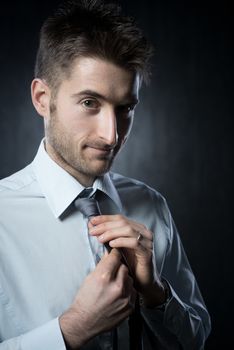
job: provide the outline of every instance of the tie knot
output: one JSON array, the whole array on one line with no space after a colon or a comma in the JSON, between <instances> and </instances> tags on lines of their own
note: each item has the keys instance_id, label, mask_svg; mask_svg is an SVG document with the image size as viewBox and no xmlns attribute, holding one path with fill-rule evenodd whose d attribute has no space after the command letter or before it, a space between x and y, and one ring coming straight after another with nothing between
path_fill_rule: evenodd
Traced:
<instances>
[{"instance_id":1,"label":"tie knot","mask_svg":"<svg viewBox=\"0 0 234 350\"><path fill-rule=\"evenodd\" d=\"M78 198L91 198L89 197L94 196L95 192L94 188L92 187L87 187L86 189L85 187L79 195Z\"/></svg>"},{"instance_id":2,"label":"tie knot","mask_svg":"<svg viewBox=\"0 0 234 350\"><path fill-rule=\"evenodd\" d=\"M100 211L100 209L97 200L94 198L77 198L74 202L75 207L81 212L84 216L89 218L93 216L97 216L101 214Z\"/></svg>"}]
</instances>

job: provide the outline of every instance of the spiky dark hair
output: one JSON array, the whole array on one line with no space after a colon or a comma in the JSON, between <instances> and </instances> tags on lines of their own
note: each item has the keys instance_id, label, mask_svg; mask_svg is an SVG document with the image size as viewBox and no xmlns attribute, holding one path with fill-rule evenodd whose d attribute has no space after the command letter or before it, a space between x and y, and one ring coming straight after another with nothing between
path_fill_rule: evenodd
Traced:
<instances>
[{"instance_id":1,"label":"spiky dark hair","mask_svg":"<svg viewBox=\"0 0 234 350\"><path fill-rule=\"evenodd\" d=\"M62 74L69 75L74 59L81 57L96 57L108 60L120 66L140 74L143 79L147 81L149 74L149 60L152 54L152 48L143 35L142 32L136 25L133 18L123 15L120 6L114 3L108 3L102 0L71 0L65 2L57 9L55 13L46 20L41 28L39 49L38 49L35 67L35 77L43 79L52 87L56 87Z\"/></svg>"}]
</instances>

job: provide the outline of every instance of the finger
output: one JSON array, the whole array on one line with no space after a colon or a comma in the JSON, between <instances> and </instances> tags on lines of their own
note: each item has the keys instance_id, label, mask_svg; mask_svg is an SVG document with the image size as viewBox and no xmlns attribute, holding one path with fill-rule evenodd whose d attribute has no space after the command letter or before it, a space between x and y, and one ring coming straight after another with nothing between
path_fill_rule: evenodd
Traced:
<instances>
[{"instance_id":1,"label":"finger","mask_svg":"<svg viewBox=\"0 0 234 350\"><path fill-rule=\"evenodd\" d=\"M121 297L126 297L129 295L130 291L133 287L133 280L129 275L129 271L126 265L122 264L119 269L116 275L116 283L119 287L121 291Z\"/></svg>"},{"instance_id":2,"label":"finger","mask_svg":"<svg viewBox=\"0 0 234 350\"><path fill-rule=\"evenodd\" d=\"M134 281L133 283L133 278L128 275L126 279L124 284L124 288L125 296L129 296L133 293L134 287L133 288Z\"/></svg>"},{"instance_id":3,"label":"finger","mask_svg":"<svg viewBox=\"0 0 234 350\"><path fill-rule=\"evenodd\" d=\"M115 215L102 215L96 216L91 218L90 220L93 225L97 225L105 222L112 221L118 221L124 218L125 217L119 214Z\"/></svg>"},{"instance_id":4,"label":"finger","mask_svg":"<svg viewBox=\"0 0 234 350\"><path fill-rule=\"evenodd\" d=\"M153 240L153 235L151 231L146 228L147 227L142 224L136 223L135 222L131 222L131 223L136 235L138 236L140 234L146 238L150 240Z\"/></svg>"},{"instance_id":5,"label":"finger","mask_svg":"<svg viewBox=\"0 0 234 350\"><path fill-rule=\"evenodd\" d=\"M94 226L89 219L88 224L88 228L90 229L94 227Z\"/></svg>"},{"instance_id":6,"label":"finger","mask_svg":"<svg viewBox=\"0 0 234 350\"><path fill-rule=\"evenodd\" d=\"M121 237L130 237L134 238L138 237L139 233L137 234L130 226L127 226L123 227L118 227L112 228L96 236L101 243L108 242L111 240Z\"/></svg>"},{"instance_id":7,"label":"finger","mask_svg":"<svg viewBox=\"0 0 234 350\"><path fill-rule=\"evenodd\" d=\"M123 308L121 304L120 303L121 307L120 307L118 312L116 312L115 316L116 320L119 320L118 324L116 321L117 325L119 324L125 319L133 312L133 308L128 305L127 305Z\"/></svg>"},{"instance_id":8,"label":"finger","mask_svg":"<svg viewBox=\"0 0 234 350\"><path fill-rule=\"evenodd\" d=\"M125 248L137 250L143 252L148 250L148 251L152 252L153 246L153 244L150 240L143 238L141 240L137 240L137 238L133 237L135 238L126 237L128 238L122 237L120 237L109 241L109 245L113 248Z\"/></svg>"},{"instance_id":9,"label":"finger","mask_svg":"<svg viewBox=\"0 0 234 350\"><path fill-rule=\"evenodd\" d=\"M121 260L121 255L118 251L117 249L112 249L109 254L105 254L100 261L97 266L96 269L99 273L101 273L103 278L110 279L115 278L116 274L118 271L122 263Z\"/></svg>"},{"instance_id":10,"label":"finger","mask_svg":"<svg viewBox=\"0 0 234 350\"><path fill-rule=\"evenodd\" d=\"M118 281L120 285L125 284L126 281L129 276L128 273L128 269L122 262L121 264L116 275L116 282L118 285Z\"/></svg>"},{"instance_id":11,"label":"finger","mask_svg":"<svg viewBox=\"0 0 234 350\"><path fill-rule=\"evenodd\" d=\"M90 234L94 236L97 236L99 241L103 243L121 237L132 237L139 240L140 236L140 239L145 238L152 241L152 235L146 235L145 232L141 231L137 231L132 227L130 225L120 226L119 223L110 223L110 225L108 224L103 224L91 229Z\"/></svg>"},{"instance_id":12,"label":"finger","mask_svg":"<svg viewBox=\"0 0 234 350\"><path fill-rule=\"evenodd\" d=\"M127 301L126 307L129 308L134 308L136 297L137 294L135 289L133 286L133 279L128 275L128 271L126 267L123 265L120 266L116 279L116 283L119 284L120 287L122 291L122 293L121 297Z\"/></svg>"},{"instance_id":13,"label":"finger","mask_svg":"<svg viewBox=\"0 0 234 350\"><path fill-rule=\"evenodd\" d=\"M136 238L140 235L150 240L153 240L153 236L151 231L150 231L143 225L130 221L125 218L122 217L120 220L116 221L110 221L98 224L94 227L90 222L89 229L89 233L94 236L100 236L100 240L101 242L108 241L114 238L116 238L120 236L131 237L129 236L136 237Z\"/></svg>"},{"instance_id":14,"label":"finger","mask_svg":"<svg viewBox=\"0 0 234 350\"><path fill-rule=\"evenodd\" d=\"M153 241L145 237L140 233L138 231L137 235L132 236L132 237L123 231L121 231L115 230L117 231L106 232L106 233L99 236L97 236L97 238L99 242L105 244L103 245L109 244L107 245L111 247L122 248L131 248L136 249L138 248L153 249Z\"/></svg>"},{"instance_id":15,"label":"finger","mask_svg":"<svg viewBox=\"0 0 234 350\"><path fill-rule=\"evenodd\" d=\"M92 235L99 235L107 231L111 231L112 229L116 229L123 228L127 226L124 220L121 220L117 221L111 221L105 222L94 226L91 222L88 226L89 228L89 233Z\"/></svg>"}]
</instances>

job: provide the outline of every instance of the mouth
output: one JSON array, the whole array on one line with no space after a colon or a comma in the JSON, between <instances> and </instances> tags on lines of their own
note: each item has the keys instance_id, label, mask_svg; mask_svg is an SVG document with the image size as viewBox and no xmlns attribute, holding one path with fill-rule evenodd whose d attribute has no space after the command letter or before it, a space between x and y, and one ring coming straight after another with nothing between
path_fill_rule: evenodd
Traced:
<instances>
[{"instance_id":1,"label":"mouth","mask_svg":"<svg viewBox=\"0 0 234 350\"><path fill-rule=\"evenodd\" d=\"M105 158L108 157L108 158L112 156L114 149L112 148L106 148L95 146L91 146L87 145L86 148L88 149L94 154L98 156L105 157Z\"/></svg>"}]
</instances>

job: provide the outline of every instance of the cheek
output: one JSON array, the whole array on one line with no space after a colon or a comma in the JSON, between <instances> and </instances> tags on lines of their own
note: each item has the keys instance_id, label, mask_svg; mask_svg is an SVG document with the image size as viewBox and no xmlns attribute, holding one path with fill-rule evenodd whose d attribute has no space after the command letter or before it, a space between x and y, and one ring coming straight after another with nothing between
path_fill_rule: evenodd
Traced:
<instances>
[{"instance_id":1,"label":"cheek","mask_svg":"<svg viewBox=\"0 0 234 350\"><path fill-rule=\"evenodd\" d=\"M75 108L59 108L61 109L57 109L56 118L57 125L59 124L61 132L62 131L63 131L71 136L76 138L80 138L83 136L87 136L92 133L93 123L82 115L82 113L79 113L79 110Z\"/></svg>"},{"instance_id":2,"label":"cheek","mask_svg":"<svg viewBox=\"0 0 234 350\"><path fill-rule=\"evenodd\" d=\"M132 127L133 121L133 117L125 119L123 119L118 122L117 131L118 132L119 140L124 141L127 139L130 133Z\"/></svg>"}]
</instances>

